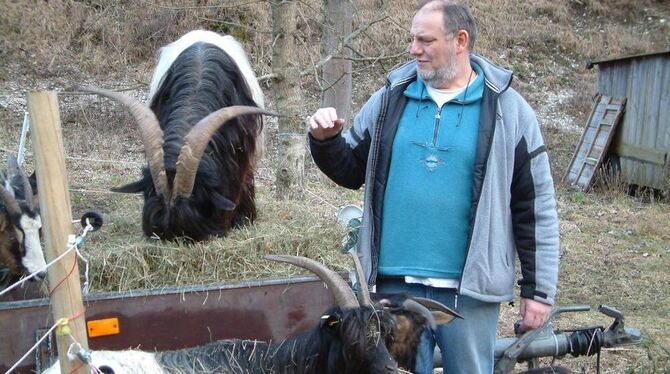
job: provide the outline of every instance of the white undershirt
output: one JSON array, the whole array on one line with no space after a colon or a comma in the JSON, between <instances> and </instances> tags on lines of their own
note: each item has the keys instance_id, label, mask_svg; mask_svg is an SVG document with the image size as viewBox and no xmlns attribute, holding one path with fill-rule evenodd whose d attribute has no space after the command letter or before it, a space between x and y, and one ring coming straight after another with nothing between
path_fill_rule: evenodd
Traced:
<instances>
[{"instance_id":1,"label":"white undershirt","mask_svg":"<svg viewBox=\"0 0 670 374\"><path fill-rule=\"evenodd\" d=\"M454 90L445 90L439 89L426 85L426 89L429 95L437 105L439 109L441 107L446 103L449 102L465 90L465 86Z\"/></svg>"},{"instance_id":2,"label":"white undershirt","mask_svg":"<svg viewBox=\"0 0 670 374\"><path fill-rule=\"evenodd\" d=\"M451 90L441 89L435 88L429 85L426 85L426 88L429 95L437 105L439 109L446 103L452 100L462 92L477 78L477 74L473 72L472 76L468 83L464 86Z\"/></svg>"},{"instance_id":3,"label":"white undershirt","mask_svg":"<svg viewBox=\"0 0 670 374\"><path fill-rule=\"evenodd\" d=\"M416 283L437 288L452 288L457 289L459 286L459 279L434 278L426 277L421 277L405 276L405 283Z\"/></svg>"}]
</instances>

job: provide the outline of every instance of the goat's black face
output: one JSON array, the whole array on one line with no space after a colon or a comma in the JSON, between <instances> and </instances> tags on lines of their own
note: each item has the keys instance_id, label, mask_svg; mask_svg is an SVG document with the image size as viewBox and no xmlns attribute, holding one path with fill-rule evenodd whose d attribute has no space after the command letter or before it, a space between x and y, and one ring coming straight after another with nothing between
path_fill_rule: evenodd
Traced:
<instances>
[{"instance_id":1,"label":"goat's black face","mask_svg":"<svg viewBox=\"0 0 670 374\"><path fill-rule=\"evenodd\" d=\"M150 196L146 198L143 213L143 230L146 236L157 236L164 240L172 240L178 238L193 241L201 241L213 236L224 235L226 226L224 222L226 213L234 209L235 205L229 200L222 196L217 196L213 193L209 199L202 199L195 195L188 199L178 198L169 208L161 196Z\"/></svg>"},{"instance_id":2,"label":"goat's black face","mask_svg":"<svg viewBox=\"0 0 670 374\"><path fill-rule=\"evenodd\" d=\"M414 370L416 361L416 357L422 334L425 329L430 329L434 323L438 322L434 317L440 317L439 322L443 324L446 317L444 310L438 309L432 310L419 304L417 299L405 294L385 294L373 293L371 295L375 305L383 309L392 321L391 327L384 336L386 345L391 355L398 363L399 367L409 371Z\"/></svg>"},{"instance_id":3,"label":"goat's black face","mask_svg":"<svg viewBox=\"0 0 670 374\"><path fill-rule=\"evenodd\" d=\"M144 234L149 237L158 237L163 240L173 240L179 238L188 241L199 241L206 240L212 236L224 235L229 228L236 205L229 199L221 194L213 183L206 183L205 178L201 178L195 183L199 183L189 198L178 198L173 202L168 203L169 199L157 194L151 181L149 170L145 168L143 178L138 181L112 190L117 192L134 193L142 192L145 200L143 211L142 224ZM173 172L168 171L169 176L174 175ZM208 180L216 181L216 177Z\"/></svg>"},{"instance_id":4,"label":"goat's black face","mask_svg":"<svg viewBox=\"0 0 670 374\"><path fill-rule=\"evenodd\" d=\"M396 373L398 369L398 365L389 352L386 346L384 337L392 327L392 320L389 315L382 310L377 310L371 307L363 307L355 309L343 310L337 308L322 317L321 328L326 330L326 334L337 335L339 339L332 340L341 342L341 346L331 346L331 351L328 356L331 361L328 366L330 372L363 373L379 374ZM339 348L340 352L333 352Z\"/></svg>"},{"instance_id":5,"label":"goat's black face","mask_svg":"<svg viewBox=\"0 0 670 374\"><path fill-rule=\"evenodd\" d=\"M392 356L397 361L399 366L407 370L414 370L418 348L423 330L429 327L429 325L425 318L419 314L408 311L401 308L386 309L386 312L392 315L393 321L392 328L384 335L386 346Z\"/></svg>"}]
</instances>

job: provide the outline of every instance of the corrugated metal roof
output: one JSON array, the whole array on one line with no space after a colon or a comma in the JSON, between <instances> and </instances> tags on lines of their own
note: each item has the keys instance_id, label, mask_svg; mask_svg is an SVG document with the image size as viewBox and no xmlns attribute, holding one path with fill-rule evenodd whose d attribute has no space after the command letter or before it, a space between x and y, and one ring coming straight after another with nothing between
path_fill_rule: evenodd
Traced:
<instances>
[{"instance_id":1,"label":"corrugated metal roof","mask_svg":"<svg viewBox=\"0 0 670 374\"><path fill-rule=\"evenodd\" d=\"M668 51L664 51L642 54L621 57L601 60L588 62L586 67L589 69L593 68L593 66L604 63L608 63L618 61L643 57L647 57L668 54L670 57L670 50L666 50Z\"/></svg>"}]
</instances>

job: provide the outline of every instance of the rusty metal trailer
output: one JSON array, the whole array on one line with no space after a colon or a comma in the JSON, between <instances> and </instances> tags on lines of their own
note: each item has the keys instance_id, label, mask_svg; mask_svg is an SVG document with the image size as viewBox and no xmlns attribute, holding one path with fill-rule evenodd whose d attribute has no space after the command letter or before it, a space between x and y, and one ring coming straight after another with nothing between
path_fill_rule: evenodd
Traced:
<instances>
[{"instance_id":1,"label":"rusty metal trailer","mask_svg":"<svg viewBox=\"0 0 670 374\"><path fill-rule=\"evenodd\" d=\"M300 276L294 277L209 285L94 294L84 298L85 313L88 329L88 343L92 350L138 348L144 350L169 350L200 345L219 339L233 338L267 340L278 340L293 336L310 329L318 323L319 316L332 304L332 297L320 279L314 276ZM0 344L0 372L5 372L21 358L54 323L48 298L0 303L0 332L3 338ZM16 373L32 373L49 364L50 360L57 358L55 350L55 339L46 339L32 355L25 359L17 369ZM116 321L112 327L98 336L91 321Z\"/></svg>"}]
</instances>

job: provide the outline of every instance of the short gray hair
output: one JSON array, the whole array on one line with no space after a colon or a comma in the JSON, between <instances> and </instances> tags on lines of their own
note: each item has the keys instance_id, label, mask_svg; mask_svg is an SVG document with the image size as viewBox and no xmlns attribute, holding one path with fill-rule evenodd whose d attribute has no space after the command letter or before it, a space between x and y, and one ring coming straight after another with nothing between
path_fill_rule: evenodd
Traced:
<instances>
[{"instance_id":1,"label":"short gray hair","mask_svg":"<svg viewBox=\"0 0 670 374\"><path fill-rule=\"evenodd\" d=\"M464 30L468 32L469 35L468 50L473 51L477 34L475 21L467 5L461 3L453 0L421 0L416 8L417 12L430 3L430 8L437 11L442 11L444 24L443 27L446 35L453 34L455 35L459 30Z\"/></svg>"}]
</instances>

